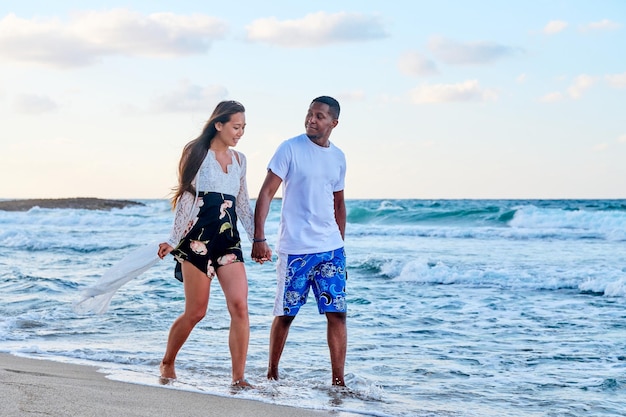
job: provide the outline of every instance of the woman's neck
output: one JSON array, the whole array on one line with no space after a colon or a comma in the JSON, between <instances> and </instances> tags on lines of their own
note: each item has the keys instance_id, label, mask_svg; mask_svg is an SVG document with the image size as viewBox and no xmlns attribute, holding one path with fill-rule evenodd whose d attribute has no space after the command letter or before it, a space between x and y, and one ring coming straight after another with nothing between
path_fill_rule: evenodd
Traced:
<instances>
[{"instance_id":1,"label":"woman's neck","mask_svg":"<svg viewBox=\"0 0 626 417\"><path fill-rule=\"evenodd\" d=\"M217 143L212 143L209 149L213 151L215 153L225 153L229 151L230 149L230 147L226 145Z\"/></svg>"}]
</instances>

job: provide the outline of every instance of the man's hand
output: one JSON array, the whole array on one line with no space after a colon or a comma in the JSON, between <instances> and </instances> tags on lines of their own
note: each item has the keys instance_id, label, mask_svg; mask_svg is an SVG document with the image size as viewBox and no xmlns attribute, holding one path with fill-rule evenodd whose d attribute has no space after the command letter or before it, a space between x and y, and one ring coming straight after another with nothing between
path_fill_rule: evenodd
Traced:
<instances>
[{"instance_id":1,"label":"man's hand","mask_svg":"<svg viewBox=\"0 0 626 417\"><path fill-rule=\"evenodd\" d=\"M251 258L256 262L262 264L265 262L272 262L272 251L267 242L263 241L264 242L253 242L251 254Z\"/></svg>"}]
</instances>

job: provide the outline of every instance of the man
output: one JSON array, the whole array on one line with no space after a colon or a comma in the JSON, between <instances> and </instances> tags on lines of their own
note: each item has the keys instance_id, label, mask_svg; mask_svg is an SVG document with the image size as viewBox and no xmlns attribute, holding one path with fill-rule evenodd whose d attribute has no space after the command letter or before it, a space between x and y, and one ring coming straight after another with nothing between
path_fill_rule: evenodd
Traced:
<instances>
[{"instance_id":1,"label":"man","mask_svg":"<svg viewBox=\"0 0 626 417\"><path fill-rule=\"evenodd\" d=\"M270 335L268 379L278 380L278 365L288 334L290 326L302 305L306 303L309 290L313 289L320 314L325 314L327 319L327 340L330 352L333 385L345 386L344 369L347 345L346 313L347 309L345 296L346 276L344 244L346 220L344 193L346 162L344 153L328 140L332 131L337 125L340 109L339 103L333 97L321 96L311 102L305 120L306 133L284 141L278 148L268 165L268 172L257 199L255 211L255 231L251 257L260 264L271 259L273 253L266 242L264 228L271 202L279 186L283 183L283 193L278 242L277 285L273 322Z\"/></svg>"}]
</instances>

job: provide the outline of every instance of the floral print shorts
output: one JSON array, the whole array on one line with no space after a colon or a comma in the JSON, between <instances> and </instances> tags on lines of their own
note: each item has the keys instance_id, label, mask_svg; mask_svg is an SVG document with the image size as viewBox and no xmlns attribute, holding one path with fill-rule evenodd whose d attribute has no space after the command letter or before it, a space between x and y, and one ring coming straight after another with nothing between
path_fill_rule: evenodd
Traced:
<instances>
[{"instance_id":1,"label":"floral print shorts","mask_svg":"<svg viewBox=\"0 0 626 417\"><path fill-rule=\"evenodd\" d=\"M236 227L237 223L235 208L235 197L227 194L212 192L200 192L199 212L194 225L172 252L177 261L175 276L179 281L183 281L180 263L187 260L212 279L215 275L217 269L221 266L237 262L243 262L243 258L239 234Z\"/></svg>"},{"instance_id":2,"label":"floral print shorts","mask_svg":"<svg viewBox=\"0 0 626 417\"><path fill-rule=\"evenodd\" d=\"M301 255L288 255L280 254L277 265L278 283L274 309L274 315L279 316L285 315L294 317L306 302L311 288L316 298L318 310L320 314L336 312L345 313L347 309L346 300L346 285L347 277L345 252L343 247L335 250L320 253Z\"/></svg>"}]
</instances>

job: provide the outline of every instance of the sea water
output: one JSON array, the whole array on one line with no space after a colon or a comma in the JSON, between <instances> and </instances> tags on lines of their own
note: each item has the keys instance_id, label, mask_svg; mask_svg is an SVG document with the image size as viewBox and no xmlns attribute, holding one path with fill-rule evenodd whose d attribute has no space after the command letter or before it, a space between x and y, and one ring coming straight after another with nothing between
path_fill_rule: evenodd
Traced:
<instances>
[{"instance_id":1,"label":"sea water","mask_svg":"<svg viewBox=\"0 0 626 417\"><path fill-rule=\"evenodd\" d=\"M621 416L626 413L626 200L349 200L346 248L348 263L348 348L346 366L347 388L332 388L325 318L319 315L313 302L306 305L293 323L280 365L281 381L269 381L265 379L275 283L275 263L256 264L249 259L251 245L245 238L243 244L248 275L251 330L247 375L255 390L231 391L228 340L229 319L221 289L214 280L207 316L194 330L177 359L178 381L162 389L180 389L320 410L330 410L339 415L358 414L380 416ZM72 306L84 288L94 284L105 271L132 250L146 244L166 240L174 217L166 200L139 200L145 205L107 211L34 208L26 212L0 212L0 351L10 354L97 366L112 379L158 386L158 366L164 350L169 327L184 308L182 285L173 277L174 261L170 256L121 288L113 297L109 311L101 315L75 313ZM274 246L281 204L277 199L272 205L267 224L267 239Z\"/></svg>"}]
</instances>

